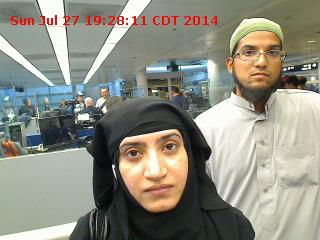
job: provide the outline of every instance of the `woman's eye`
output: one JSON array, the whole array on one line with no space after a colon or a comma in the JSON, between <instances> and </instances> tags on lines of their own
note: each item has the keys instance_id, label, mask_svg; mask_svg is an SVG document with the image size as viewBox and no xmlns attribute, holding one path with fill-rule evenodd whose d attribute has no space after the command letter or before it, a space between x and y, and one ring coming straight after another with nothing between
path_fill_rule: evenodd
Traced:
<instances>
[{"instance_id":1,"label":"woman's eye","mask_svg":"<svg viewBox=\"0 0 320 240\"><path fill-rule=\"evenodd\" d=\"M177 148L177 144L171 143L167 144L166 144L164 149L167 151L175 151Z\"/></svg>"},{"instance_id":2,"label":"woman's eye","mask_svg":"<svg viewBox=\"0 0 320 240\"><path fill-rule=\"evenodd\" d=\"M129 150L131 151L127 152L127 156L131 158L135 158L140 156L141 155L140 152L139 152L136 150Z\"/></svg>"}]
</instances>

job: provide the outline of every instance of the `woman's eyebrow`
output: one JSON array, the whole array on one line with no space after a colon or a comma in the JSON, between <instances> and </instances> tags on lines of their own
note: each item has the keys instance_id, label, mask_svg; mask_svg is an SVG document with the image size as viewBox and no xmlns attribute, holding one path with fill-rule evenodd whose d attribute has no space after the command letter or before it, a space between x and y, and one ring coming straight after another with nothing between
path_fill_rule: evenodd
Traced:
<instances>
[{"instance_id":1,"label":"woman's eyebrow","mask_svg":"<svg viewBox=\"0 0 320 240\"><path fill-rule=\"evenodd\" d=\"M125 147L146 147L147 145L146 143L139 141L134 141L132 142L128 142L121 145L120 145L119 149L123 149ZM157 143L160 142L164 141L173 137L177 137L182 140L181 136L175 133L170 133L170 134L162 136L157 142Z\"/></svg>"},{"instance_id":2,"label":"woman's eyebrow","mask_svg":"<svg viewBox=\"0 0 320 240\"><path fill-rule=\"evenodd\" d=\"M136 147L141 146L145 147L146 145L147 144L142 142L136 141L138 142L131 142L125 143L119 147L121 149L125 147Z\"/></svg>"},{"instance_id":3,"label":"woman's eyebrow","mask_svg":"<svg viewBox=\"0 0 320 240\"><path fill-rule=\"evenodd\" d=\"M160 141L164 141L173 137L177 137L182 140L181 136L176 133L170 133L170 134L163 136L158 140Z\"/></svg>"}]
</instances>

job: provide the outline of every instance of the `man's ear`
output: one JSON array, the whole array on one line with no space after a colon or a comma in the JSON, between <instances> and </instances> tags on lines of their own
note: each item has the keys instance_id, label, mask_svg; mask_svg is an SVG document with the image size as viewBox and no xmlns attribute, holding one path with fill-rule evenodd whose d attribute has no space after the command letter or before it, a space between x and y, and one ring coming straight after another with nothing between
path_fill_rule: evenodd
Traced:
<instances>
[{"instance_id":1,"label":"man's ear","mask_svg":"<svg viewBox=\"0 0 320 240\"><path fill-rule=\"evenodd\" d=\"M232 57L228 57L226 60L226 66L229 72L232 74L233 66L233 58Z\"/></svg>"}]
</instances>

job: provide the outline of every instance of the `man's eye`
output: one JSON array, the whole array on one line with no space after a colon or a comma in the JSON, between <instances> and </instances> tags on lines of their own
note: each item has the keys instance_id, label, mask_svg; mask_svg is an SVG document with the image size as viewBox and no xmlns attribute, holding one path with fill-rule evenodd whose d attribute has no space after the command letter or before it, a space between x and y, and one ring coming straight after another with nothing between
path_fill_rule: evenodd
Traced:
<instances>
[{"instance_id":1,"label":"man's eye","mask_svg":"<svg viewBox=\"0 0 320 240\"><path fill-rule=\"evenodd\" d=\"M166 144L164 149L167 151L175 151L177 149L177 145L173 143L170 143Z\"/></svg>"},{"instance_id":2,"label":"man's eye","mask_svg":"<svg viewBox=\"0 0 320 240\"><path fill-rule=\"evenodd\" d=\"M256 50L243 50L242 53L244 56L251 56L256 55Z\"/></svg>"},{"instance_id":3,"label":"man's eye","mask_svg":"<svg viewBox=\"0 0 320 240\"><path fill-rule=\"evenodd\" d=\"M280 52L277 50L270 50L266 52L269 54L267 55L274 57L280 56L279 55Z\"/></svg>"}]
</instances>

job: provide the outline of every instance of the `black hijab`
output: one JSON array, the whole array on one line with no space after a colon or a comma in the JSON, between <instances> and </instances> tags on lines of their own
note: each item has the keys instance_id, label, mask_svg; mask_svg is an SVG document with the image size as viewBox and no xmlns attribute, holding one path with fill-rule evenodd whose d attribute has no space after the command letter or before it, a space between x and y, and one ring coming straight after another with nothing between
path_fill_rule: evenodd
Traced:
<instances>
[{"instance_id":1,"label":"black hijab","mask_svg":"<svg viewBox=\"0 0 320 240\"><path fill-rule=\"evenodd\" d=\"M205 161L209 158L211 151L200 131L188 114L167 101L156 98L146 97L127 101L121 104L118 108L108 111L102 119L97 123L95 136L92 142L87 148L90 153L94 158L93 177L93 189L96 206L100 209L105 211L108 216L111 227L111 239L122 240L142 239L155 240L166 239L185 240L192 239L196 240L221 239L216 226L210 214L213 211L217 211L229 208L229 205L222 200L217 193L215 186L205 171ZM131 196L124 183L119 171L119 145L125 137L133 136L166 130L178 129L183 137L188 157L188 174L186 186L178 205L172 210L156 214L148 212ZM113 168L117 177L114 177Z\"/></svg>"}]
</instances>

